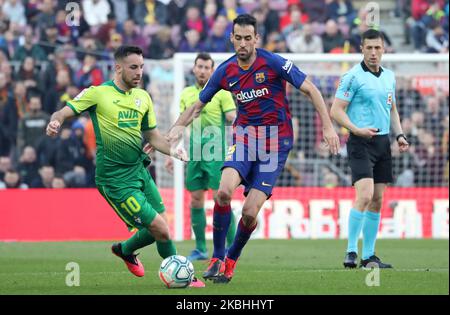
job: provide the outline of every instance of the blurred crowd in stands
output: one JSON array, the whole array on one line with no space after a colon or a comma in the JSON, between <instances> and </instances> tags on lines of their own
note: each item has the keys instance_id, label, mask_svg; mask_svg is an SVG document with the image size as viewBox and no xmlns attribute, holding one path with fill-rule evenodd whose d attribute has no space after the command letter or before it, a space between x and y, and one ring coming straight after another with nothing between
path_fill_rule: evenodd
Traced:
<instances>
[{"instance_id":1,"label":"blurred crowd in stands","mask_svg":"<svg viewBox=\"0 0 450 315\"><path fill-rule=\"evenodd\" d=\"M251 13L257 20L261 38L258 45L274 52L311 53L337 53L360 52L360 36L367 28L368 13L365 8L355 9L355 0L147 0L81 0L76 1L32 0L0 0L0 187L94 187L95 157L96 146L93 125L88 116L67 122L56 140L43 135L51 114L63 106L83 89L110 79L112 55L115 49L122 44L138 45L143 48L145 58L158 60L171 58L175 52L232 52L229 37L232 20L240 13ZM397 95L400 107L405 132L412 142L413 147L407 155L401 156L393 143L394 163L398 164L397 185L410 186L418 185L439 186L448 181L448 92L425 97L412 88L409 79L399 83ZM448 0L396 0L396 8L392 13L393 18L402 19L404 26L404 44L411 44L415 52L448 53ZM329 158L325 150L321 150L315 141L299 141L294 154L307 158ZM318 121L311 111L311 119L302 120L298 132L298 139L314 136L320 140ZM293 186L310 184L298 167L288 164L283 182ZM300 103L291 105L294 117L303 117L313 109L299 94ZM322 175L323 186L349 185L330 170ZM387 52L396 52L388 32L380 26L385 36ZM346 167L345 152L343 148L340 161L335 161L336 167ZM142 85L147 88L152 75L147 74ZM324 94L330 103L334 94L332 89ZM343 129L341 133L344 148L347 134Z\"/></svg>"},{"instance_id":2,"label":"blurred crowd in stands","mask_svg":"<svg viewBox=\"0 0 450 315\"><path fill-rule=\"evenodd\" d=\"M413 87L411 78L397 77L397 83L396 98L404 132L411 146L409 152L400 154L398 146L395 140L395 135L391 134L391 146L395 186L404 187L431 187L448 186L449 176L449 94L447 90L437 88L433 93L421 93L418 89ZM291 106L293 116L294 134L294 148L291 152L292 156L288 161L279 181L279 186L317 186L326 187L351 186L351 179L347 158L346 144L349 134L345 128L337 128L342 146L338 156L330 156L328 149L323 146L321 132L322 128L319 117L307 100L300 92L293 89L290 93L290 99L296 99L295 106ZM331 107L334 97L334 91L326 89L327 84L323 78L316 78L327 104ZM331 161L332 163L317 164L318 161ZM319 171L313 168L317 165L321 166ZM335 77L334 82L338 82L339 77ZM331 76L326 80L333 80ZM335 167L330 169L329 164Z\"/></svg>"}]
</instances>

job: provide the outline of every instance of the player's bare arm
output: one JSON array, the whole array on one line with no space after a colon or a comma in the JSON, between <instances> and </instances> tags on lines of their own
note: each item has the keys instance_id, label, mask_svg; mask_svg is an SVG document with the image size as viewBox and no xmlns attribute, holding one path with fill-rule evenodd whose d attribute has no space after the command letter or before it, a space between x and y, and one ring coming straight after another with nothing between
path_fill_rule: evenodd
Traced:
<instances>
[{"instance_id":1,"label":"player's bare arm","mask_svg":"<svg viewBox=\"0 0 450 315\"><path fill-rule=\"evenodd\" d=\"M61 126L66 119L75 116L75 114L71 108L67 106L65 106L60 110L52 114L50 121L47 126L46 130L46 134L51 137L53 137L57 135L59 131Z\"/></svg>"},{"instance_id":2,"label":"player's bare arm","mask_svg":"<svg viewBox=\"0 0 450 315\"><path fill-rule=\"evenodd\" d=\"M320 116L323 124L323 130L324 138L326 142L329 147L330 152L333 154L337 154L340 146L338 137L334 129L321 93L313 83L307 79L306 79L300 87L300 91L310 98L310 99Z\"/></svg>"},{"instance_id":3,"label":"player's bare arm","mask_svg":"<svg viewBox=\"0 0 450 315\"><path fill-rule=\"evenodd\" d=\"M186 109L179 117L175 123L170 129L166 137L170 143L174 143L180 139L185 127L189 125L193 120L199 116L202 110L206 104L202 103L199 99L194 104Z\"/></svg>"},{"instance_id":4,"label":"player's bare arm","mask_svg":"<svg viewBox=\"0 0 450 315\"><path fill-rule=\"evenodd\" d=\"M409 148L409 144L406 138L403 134L401 123L399 115L396 104L394 101L391 108L391 125L393 130L394 130L400 152L404 152L408 151Z\"/></svg>"},{"instance_id":5,"label":"player's bare arm","mask_svg":"<svg viewBox=\"0 0 450 315\"><path fill-rule=\"evenodd\" d=\"M346 109L349 103L348 101L340 100L342 99L335 98L331 108L330 114L333 119L340 125L344 127L350 131L354 135L366 138L370 138L376 135L378 131L376 128L359 128L352 123L346 112Z\"/></svg>"},{"instance_id":6,"label":"player's bare arm","mask_svg":"<svg viewBox=\"0 0 450 315\"><path fill-rule=\"evenodd\" d=\"M154 149L162 153L184 161L188 161L187 155L184 149L176 146L171 145L165 137L161 134L157 128L153 128L155 129L148 130L144 132L144 136L146 140Z\"/></svg>"},{"instance_id":7,"label":"player's bare arm","mask_svg":"<svg viewBox=\"0 0 450 315\"><path fill-rule=\"evenodd\" d=\"M236 118L236 111L234 110L232 111L226 112L225 114L225 118L228 123L233 123Z\"/></svg>"}]
</instances>

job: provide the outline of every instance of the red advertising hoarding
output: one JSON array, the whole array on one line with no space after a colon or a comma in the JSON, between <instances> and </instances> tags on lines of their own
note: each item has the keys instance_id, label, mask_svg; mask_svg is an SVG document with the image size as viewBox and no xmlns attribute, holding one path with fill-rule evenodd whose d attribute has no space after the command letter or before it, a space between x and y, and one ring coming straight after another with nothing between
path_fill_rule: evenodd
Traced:
<instances>
[{"instance_id":1,"label":"red advertising hoarding","mask_svg":"<svg viewBox=\"0 0 450 315\"><path fill-rule=\"evenodd\" d=\"M64 189L60 190L31 189L27 190L0 190L0 241L55 241L78 240L115 240L128 238L130 234L125 225L101 196L96 189ZM347 219L354 197L354 190L350 188L333 188L287 187L289 188L275 188L273 196L263 205L258 218L258 226L253 235L254 238L347 238ZM447 188L397 188L391 187L387 189L383 203L380 237L391 238L449 238L449 193ZM160 189L166 206L172 235L174 235L175 218L173 208L173 189ZM184 239L191 239L189 211L189 194L185 191L184 214ZM206 202L207 224L207 238L212 238L212 214L213 202L210 194ZM242 190L238 190L233 198L232 207L239 219L243 203Z\"/></svg>"},{"instance_id":2,"label":"red advertising hoarding","mask_svg":"<svg viewBox=\"0 0 450 315\"><path fill-rule=\"evenodd\" d=\"M417 76L412 78L412 84L413 88L419 91L423 95L435 95L438 89L440 90L447 94L448 94L449 90L449 75L424 75L422 76Z\"/></svg>"}]
</instances>

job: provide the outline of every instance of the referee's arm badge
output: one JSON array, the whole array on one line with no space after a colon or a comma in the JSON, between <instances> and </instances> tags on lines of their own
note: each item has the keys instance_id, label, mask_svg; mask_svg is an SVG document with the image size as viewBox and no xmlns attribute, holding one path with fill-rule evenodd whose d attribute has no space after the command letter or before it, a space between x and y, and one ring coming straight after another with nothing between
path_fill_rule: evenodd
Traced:
<instances>
[{"instance_id":1,"label":"referee's arm badge","mask_svg":"<svg viewBox=\"0 0 450 315\"><path fill-rule=\"evenodd\" d=\"M387 104L388 106L392 106L393 102L393 94L392 92L388 92L387 99Z\"/></svg>"},{"instance_id":2,"label":"referee's arm badge","mask_svg":"<svg viewBox=\"0 0 450 315\"><path fill-rule=\"evenodd\" d=\"M355 79L355 76L352 76L348 82L345 82L342 78L341 83L342 84L346 83L345 89L344 96L348 98L349 97L350 97L352 90L352 85Z\"/></svg>"}]
</instances>

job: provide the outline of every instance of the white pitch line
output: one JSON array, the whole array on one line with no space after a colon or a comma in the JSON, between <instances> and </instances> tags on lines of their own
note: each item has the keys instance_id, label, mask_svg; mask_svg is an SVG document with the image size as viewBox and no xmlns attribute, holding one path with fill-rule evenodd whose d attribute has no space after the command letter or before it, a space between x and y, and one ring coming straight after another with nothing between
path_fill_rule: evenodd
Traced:
<instances>
[{"instance_id":1,"label":"white pitch line","mask_svg":"<svg viewBox=\"0 0 450 315\"><path fill-rule=\"evenodd\" d=\"M347 269L317 269L295 270L288 271L291 273L324 273L347 272L362 271L367 272L371 270L364 270L357 268L353 270ZM18 272L14 273L0 273L0 276L6 275L11 276L24 276L22 275L36 276L51 275L49 276L67 275L67 272ZM449 272L449 269L444 268L420 269L394 269L389 270L395 272ZM85 272L81 271L81 274L101 275L118 274L128 274L128 271L121 271L99 272L95 272L89 271ZM279 273L279 270L255 270L250 273Z\"/></svg>"},{"instance_id":2,"label":"white pitch line","mask_svg":"<svg viewBox=\"0 0 450 315\"><path fill-rule=\"evenodd\" d=\"M5 275L18 275L16 276L25 275L37 276L46 275L56 276L59 275L66 275L69 273L67 272L17 272L13 273L0 273L0 276ZM126 274L130 272L126 271L121 271L101 272L95 272L89 271L91 272L86 272L80 271L80 274L89 274L96 275L96 274L100 275L105 274L103 275L116 274Z\"/></svg>"},{"instance_id":3,"label":"white pitch line","mask_svg":"<svg viewBox=\"0 0 450 315\"><path fill-rule=\"evenodd\" d=\"M359 270L360 271L371 271L358 268L351 269L347 269L341 268L343 269L315 269L295 270L288 271L291 272L305 273L338 272L350 272ZM415 269L398 269L392 268L394 269L386 269L388 270L396 272L449 272L449 268L437 268ZM251 272L260 272L264 273L271 272L278 272L279 274L279 271L273 270L257 270Z\"/></svg>"}]
</instances>

